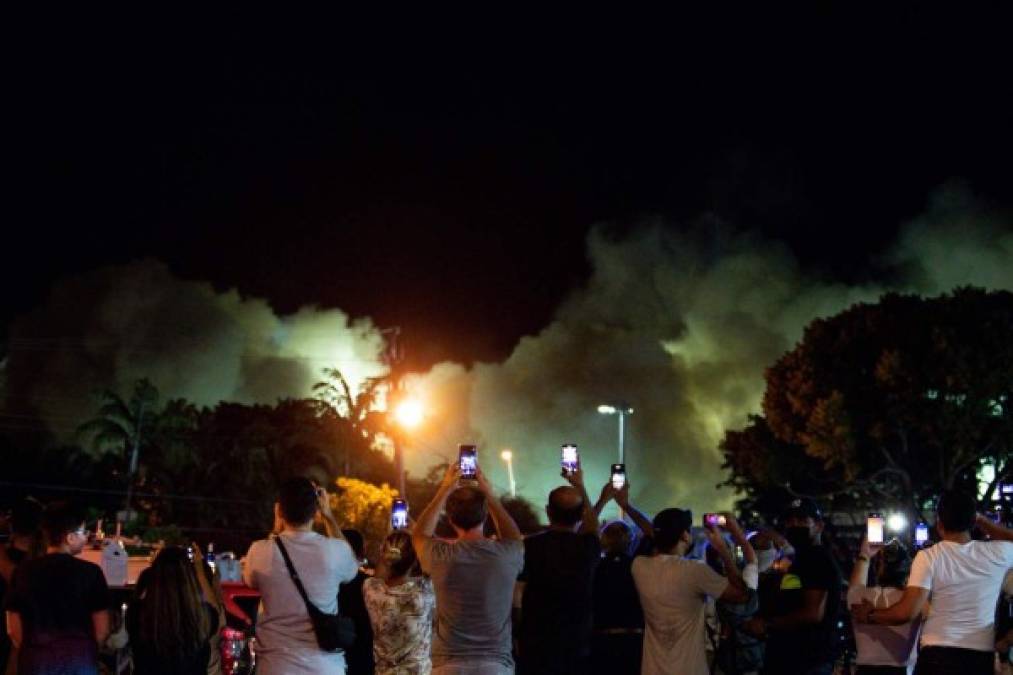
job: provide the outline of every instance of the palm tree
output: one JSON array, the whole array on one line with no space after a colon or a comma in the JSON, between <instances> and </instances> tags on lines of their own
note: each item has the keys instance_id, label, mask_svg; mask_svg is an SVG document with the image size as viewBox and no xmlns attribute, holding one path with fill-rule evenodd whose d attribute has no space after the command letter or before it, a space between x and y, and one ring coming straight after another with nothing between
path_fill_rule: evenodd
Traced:
<instances>
[{"instance_id":1,"label":"palm tree","mask_svg":"<svg viewBox=\"0 0 1013 675\"><path fill-rule=\"evenodd\" d=\"M119 451L127 465L127 492L126 507L129 511L143 430L146 420L151 427L157 413L158 391L148 379L141 379L135 383L134 390L130 400L126 401L114 391L106 390L100 393L103 402L99 409L97 417L81 425L77 432L83 436L90 436L92 449L100 456L111 449Z\"/></svg>"},{"instance_id":2,"label":"palm tree","mask_svg":"<svg viewBox=\"0 0 1013 675\"><path fill-rule=\"evenodd\" d=\"M337 368L326 368L322 371L327 379L314 385L313 389L321 417L332 417L342 421L350 436L344 440L344 476L351 476L351 456L352 446L361 446L370 447L375 436L382 428L383 414L375 410L378 396L389 379L385 376L367 378L354 395L346 378Z\"/></svg>"}]
</instances>

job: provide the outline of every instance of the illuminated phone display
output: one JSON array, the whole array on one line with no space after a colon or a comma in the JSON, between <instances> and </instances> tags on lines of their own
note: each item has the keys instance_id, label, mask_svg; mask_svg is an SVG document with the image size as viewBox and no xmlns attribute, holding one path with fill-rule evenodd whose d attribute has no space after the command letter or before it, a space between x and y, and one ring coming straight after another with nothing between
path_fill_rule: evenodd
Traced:
<instances>
[{"instance_id":1,"label":"illuminated phone display","mask_svg":"<svg viewBox=\"0 0 1013 675\"><path fill-rule=\"evenodd\" d=\"M404 499L395 499L392 504L391 519L391 525L394 530L406 529L408 525L408 506Z\"/></svg>"},{"instance_id":2,"label":"illuminated phone display","mask_svg":"<svg viewBox=\"0 0 1013 675\"><path fill-rule=\"evenodd\" d=\"M477 474L477 451L475 445L459 445L459 465L462 478L469 479L475 478Z\"/></svg>"},{"instance_id":3,"label":"illuminated phone display","mask_svg":"<svg viewBox=\"0 0 1013 675\"><path fill-rule=\"evenodd\" d=\"M877 513L868 514L867 523L867 539L870 544L882 544L884 541L884 520L882 515Z\"/></svg>"},{"instance_id":4,"label":"illuminated phone display","mask_svg":"<svg viewBox=\"0 0 1013 675\"><path fill-rule=\"evenodd\" d=\"M626 484L626 473L624 464L613 464L611 470L611 479L612 485L615 490L622 490Z\"/></svg>"},{"instance_id":5,"label":"illuminated phone display","mask_svg":"<svg viewBox=\"0 0 1013 675\"><path fill-rule=\"evenodd\" d=\"M579 467L579 456L577 447L574 443L561 446L561 465L563 470L568 474L576 472Z\"/></svg>"}]
</instances>

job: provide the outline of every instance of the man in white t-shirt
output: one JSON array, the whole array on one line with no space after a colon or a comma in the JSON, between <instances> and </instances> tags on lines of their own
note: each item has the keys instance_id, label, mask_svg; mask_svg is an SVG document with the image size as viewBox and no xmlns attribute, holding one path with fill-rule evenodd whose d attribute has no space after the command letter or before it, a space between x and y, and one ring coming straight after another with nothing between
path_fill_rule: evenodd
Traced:
<instances>
[{"instance_id":1,"label":"man in white t-shirt","mask_svg":"<svg viewBox=\"0 0 1013 675\"><path fill-rule=\"evenodd\" d=\"M261 592L263 609L258 618L256 633L258 644L258 672L262 675L344 675L346 666L344 654L323 652L318 646L307 608L293 581L277 543L273 537L252 543L246 559L243 578L247 585ZM355 578L359 564L332 516L327 492L303 477L285 482L275 509L275 517L283 526L277 536L282 542L311 602L323 613L338 614L338 586ZM314 517L319 510L330 536L325 537L313 531Z\"/></svg>"},{"instance_id":2,"label":"man in white t-shirt","mask_svg":"<svg viewBox=\"0 0 1013 675\"><path fill-rule=\"evenodd\" d=\"M720 533L715 529L707 528L706 533L711 545L721 558L728 577L721 576L702 561L685 559L685 555L693 543L691 532L692 516L688 510L669 508L658 513L653 522L654 536L657 554L651 557L637 557L632 564L632 573L644 613L646 627L641 675L709 675L705 651L705 612L708 597L739 604L747 600L748 593L737 566ZM745 548L750 545L731 514L726 514L728 529L737 543Z\"/></svg>"},{"instance_id":3,"label":"man in white t-shirt","mask_svg":"<svg viewBox=\"0 0 1013 675\"><path fill-rule=\"evenodd\" d=\"M888 625L898 625L912 621L922 610L927 601L931 601L927 617L923 626L916 675L931 675L955 673L962 675L992 675L995 656L995 610L1003 580L1013 565L1013 532L977 515L973 497L954 491L947 491L939 498L936 511L936 528L941 538L939 543L918 553L913 562L907 587L900 601L886 609L876 608L866 601L852 608L855 622ZM973 541L969 533L976 522L992 541Z\"/></svg>"}]
</instances>

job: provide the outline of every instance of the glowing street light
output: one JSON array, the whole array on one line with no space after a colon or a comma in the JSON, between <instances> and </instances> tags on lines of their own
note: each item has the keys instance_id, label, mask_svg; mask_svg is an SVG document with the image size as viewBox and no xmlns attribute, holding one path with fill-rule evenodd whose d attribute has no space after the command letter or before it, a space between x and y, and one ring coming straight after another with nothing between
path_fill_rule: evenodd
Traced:
<instances>
[{"instance_id":1,"label":"glowing street light","mask_svg":"<svg viewBox=\"0 0 1013 675\"><path fill-rule=\"evenodd\" d=\"M887 527L890 531L895 533L905 531L908 525L906 517L900 513L893 513L888 516L887 521Z\"/></svg>"},{"instance_id":2,"label":"glowing street light","mask_svg":"<svg viewBox=\"0 0 1013 675\"><path fill-rule=\"evenodd\" d=\"M401 426L407 429L412 429L417 427L422 422L424 415L424 411L422 403L416 399L408 399L399 403L395 410L395 418Z\"/></svg>"},{"instance_id":3,"label":"glowing street light","mask_svg":"<svg viewBox=\"0 0 1013 675\"><path fill-rule=\"evenodd\" d=\"M394 408L393 415L396 422L405 430L410 430L419 426L424 418L424 407L420 400L413 398L407 398L400 401ZM398 481L399 493L401 498L405 498L405 476L402 439L398 439L396 433L393 439L394 447L394 456Z\"/></svg>"},{"instance_id":4,"label":"glowing street light","mask_svg":"<svg viewBox=\"0 0 1013 675\"><path fill-rule=\"evenodd\" d=\"M624 455L625 435L625 418L634 412L633 408L622 402L617 404L603 404L598 406L597 410L600 414L607 415L616 415L618 418L618 462L622 464L625 463Z\"/></svg>"},{"instance_id":5,"label":"glowing street light","mask_svg":"<svg viewBox=\"0 0 1013 675\"><path fill-rule=\"evenodd\" d=\"M511 450L505 448L501 453L501 458L506 462L508 473L511 497L516 497L516 486L513 468L512 459L513 455Z\"/></svg>"}]
</instances>

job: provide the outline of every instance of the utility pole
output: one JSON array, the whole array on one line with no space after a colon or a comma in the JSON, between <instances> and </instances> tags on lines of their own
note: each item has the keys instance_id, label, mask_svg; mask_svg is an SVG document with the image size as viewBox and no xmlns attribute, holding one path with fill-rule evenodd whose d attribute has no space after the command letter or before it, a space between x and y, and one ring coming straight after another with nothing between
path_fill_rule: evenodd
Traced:
<instances>
[{"instance_id":1,"label":"utility pole","mask_svg":"<svg viewBox=\"0 0 1013 675\"><path fill-rule=\"evenodd\" d=\"M132 450L128 471L128 481L125 508L124 522L129 522L130 514L130 510L134 485L134 481L138 466L139 448L145 403L144 399L140 397L138 405L138 411Z\"/></svg>"},{"instance_id":2,"label":"utility pole","mask_svg":"<svg viewBox=\"0 0 1013 675\"><path fill-rule=\"evenodd\" d=\"M384 354L384 360L389 369L388 377L390 381L390 387L387 399L388 412L390 413L396 399L400 396L402 389L400 366L403 360L403 349L399 340L401 331L400 327L394 327L382 330L382 332L389 335L387 339L387 347ZM400 497L405 499L405 481L403 437L403 432L394 424L390 425L394 456L395 469L397 476L397 484Z\"/></svg>"}]
</instances>

